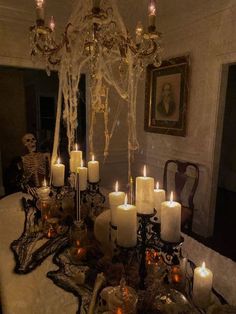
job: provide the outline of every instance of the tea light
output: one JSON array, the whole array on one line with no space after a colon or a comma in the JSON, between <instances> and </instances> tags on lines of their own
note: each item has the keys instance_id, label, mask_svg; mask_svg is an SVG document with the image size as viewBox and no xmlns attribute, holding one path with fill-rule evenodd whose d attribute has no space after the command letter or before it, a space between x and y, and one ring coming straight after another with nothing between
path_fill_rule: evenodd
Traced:
<instances>
[{"instance_id":1,"label":"tea light","mask_svg":"<svg viewBox=\"0 0 236 314\"><path fill-rule=\"evenodd\" d=\"M88 181L92 183L96 183L99 182L100 178L99 173L99 162L94 160L96 159L95 158L93 154L92 156L92 160L88 162Z\"/></svg>"},{"instance_id":2,"label":"tea light","mask_svg":"<svg viewBox=\"0 0 236 314\"><path fill-rule=\"evenodd\" d=\"M173 192L171 192L170 199L170 201L163 202L161 205L161 239L165 241L175 243L179 242L180 238L181 224L181 204L178 203L173 201Z\"/></svg>"},{"instance_id":3,"label":"tea light","mask_svg":"<svg viewBox=\"0 0 236 314\"><path fill-rule=\"evenodd\" d=\"M155 208L157 212L156 217L158 218L158 222L161 223L161 203L163 203L166 199L166 194L165 190L159 188L159 182L157 182L156 185L156 189L154 189L154 208Z\"/></svg>"},{"instance_id":4,"label":"tea light","mask_svg":"<svg viewBox=\"0 0 236 314\"><path fill-rule=\"evenodd\" d=\"M77 172L79 173L79 187L80 191L85 191L87 188L87 183L88 171L87 167L84 167L83 160L81 162L81 166L77 168Z\"/></svg>"},{"instance_id":5,"label":"tea light","mask_svg":"<svg viewBox=\"0 0 236 314\"><path fill-rule=\"evenodd\" d=\"M154 178L148 177L146 175L146 164L143 169L143 176L141 177L137 177L136 180L136 202L137 212L141 214L152 214L154 210Z\"/></svg>"},{"instance_id":6,"label":"tea light","mask_svg":"<svg viewBox=\"0 0 236 314\"><path fill-rule=\"evenodd\" d=\"M137 242L137 217L136 206L128 204L127 203L127 196L126 194L124 205L121 205L117 207L117 243L119 246L126 247L132 247L136 246Z\"/></svg>"},{"instance_id":7,"label":"tea light","mask_svg":"<svg viewBox=\"0 0 236 314\"><path fill-rule=\"evenodd\" d=\"M59 187L64 186L65 169L65 165L61 164L60 162L60 158L58 158L58 160L56 164L52 165L52 183L55 187Z\"/></svg>"},{"instance_id":8,"label":"tea light","mask_svg":"<svg viewBox=\"0 0 236 314\"><path fill-rule=\"evenodd\" d=\"M120 205L124 204L125 197L125 193L120 191L119 190L119 186L118 181L116 181L115 188L115 192L113 192L109 193L109 201L111 212L111 223L113 226L117 226L117 207Z\"/></svg>"},{"instance_id":9,"label":"tea light","mask_svg":"<svg viewBox=\"0 0 236 314\"><path fill-rule=\"evenodd\" d=\"M211 298L211 294L212 286L213 276L212 272L208 269L206 268L205 263L206 262L203 262L201 267L199 267L195 268L194 272L193 287L193 299L195 304L200 307L204 308L208 306L210 302Z\"/></svg>"},{"instance_id":10,"label":"tea light","mask_svg":"<svg viewBox=\"0 0 236 314\"><path fill-rule=\"evenodd\" d=\"M70 153L70 171L72 172L76 172L77 168L81 166L82 156L82 151L78 150L78 144L75 144L75 150L72 150Z\"/></svg>"}]
</instances>

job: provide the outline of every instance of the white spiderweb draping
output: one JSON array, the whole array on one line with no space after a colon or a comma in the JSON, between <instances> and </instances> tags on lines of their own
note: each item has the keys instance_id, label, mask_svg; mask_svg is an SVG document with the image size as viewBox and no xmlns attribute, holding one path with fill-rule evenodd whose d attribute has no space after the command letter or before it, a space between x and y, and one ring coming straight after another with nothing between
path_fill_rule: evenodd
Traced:
<instances>
[{"instance_id":1,"label":"white spiderweb draping","mask_svg":"<svg viewBox=\"0 0 236 314\"><path fill-rule=\"evenodd\" d=\"M69 49L63 49L61 57L61 61L59 69L59 91L55 132L52 160L52 164L57 160L60 132L60 121L63 111L63 118L66 125L68 141L68 152L74 147L77 124L77 98L80 76L82 72L89 73L90 90L91 98L89 136L89 145L90 153L93 153L93 137L96 124L96 115L102 113L104 118L104 134L105 138L104 157L107 157L111 138L113 134L119 114L119 107L113 119L112 127L110 131L108 126L109 114L109 89L114 89L121 98L127 103L128 135L128 159L129 163L128 176L131 174L131 152L138 148L138 144L136 132L136 109L137 87L138 83L143 67L138 55L133 53L128 49L124 51L125 45L119 45L119 42L126 39L128 35L122 19L118 11L117 6L115 1L103 0L102 5L104 12L109 12L109 18L96 20L91 14L92 0L84 1L78 1L69 20L68 36L69 44Z\"/></svg>"}]
</instances>

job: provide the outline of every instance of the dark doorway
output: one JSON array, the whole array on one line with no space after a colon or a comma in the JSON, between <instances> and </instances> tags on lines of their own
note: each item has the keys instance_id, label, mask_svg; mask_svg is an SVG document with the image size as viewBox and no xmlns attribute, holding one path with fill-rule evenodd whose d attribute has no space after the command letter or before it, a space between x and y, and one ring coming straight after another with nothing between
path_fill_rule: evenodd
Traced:
<instances>
[{"instance_id":1,"label":"dark doorway","mask_svg":"<svg viewBox=\"0 0 236 314\"><path fill-rule=\"evenodd\" d=\"M219 170L218 185L216 205L215 225L214 234L212 241L214 248L222 254L236 260L236 247L235 243L236 229L236 65L230 65L229 67L224 116L222 141L221 146L220 163Z\"/></svg>"},{"instance_id":2,"label":"dark doorway","mask_svg":"<svg viewBox=\"0 0 236 314\"><path fill-rule=\"evenodd\" d=\"M38 150L51 153L53 144L58 88L59 82L57 72L52 72L49 77L44 70L39 70L8 67L0 66L0 196L4 196L4 187L6 195L15 191L14 188L9 182L11 177L11 172L14 167L17 159L25 153L21 138L26 133L31 133L35 134L37 138ZM84 157L86 150L86 126L85 75L82 75L79 86L78 99L78 122L77 139L80 144L80 148L84 151ZM63 123L61 123L62 127L60 136L62 142L67 142L66 132L63 128ZM62 154L67 154L67 144L59 148ZM65 148L65 152L61 151Z\"/></svg>"}]
</instances>

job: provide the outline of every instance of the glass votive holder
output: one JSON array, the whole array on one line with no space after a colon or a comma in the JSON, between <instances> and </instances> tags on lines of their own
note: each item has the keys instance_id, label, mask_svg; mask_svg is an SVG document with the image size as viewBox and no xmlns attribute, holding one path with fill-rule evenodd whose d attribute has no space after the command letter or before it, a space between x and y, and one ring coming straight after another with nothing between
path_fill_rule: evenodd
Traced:
<instances>
[{"instance_id":1,"label":"glass votive holder","mask_svg":"<svg viewBox=\"0 0 236 314\"><path fill-rule=\"evenodd\" d=\"M87 228L84 222L82 220L80 221L75 221L70 231L70 245L71 243L70 251L71 257L73 262L78 262L86 258L86 252L87 254L86 245L88 243L87 232Z\"/></svg>"}]
</instances>

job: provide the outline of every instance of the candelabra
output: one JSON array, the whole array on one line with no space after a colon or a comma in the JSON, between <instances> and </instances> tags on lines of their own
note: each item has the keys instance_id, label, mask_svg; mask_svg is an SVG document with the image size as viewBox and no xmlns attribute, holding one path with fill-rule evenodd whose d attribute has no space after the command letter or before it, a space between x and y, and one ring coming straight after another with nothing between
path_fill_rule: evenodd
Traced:
<instances>
[{"instance_id":1,"label":"candelabra","mask_svg":"<svg viewBox=\"0 0 236 314\"><path fill-rule=\"evenodd\" d=\"M139 225L137 233L137 239L138 239L136 247L130 248L126 248L119 246L117 246L122 255L126 255L130 250L131 252L135 251L139 254L140 258L139 269L139 287L141 290L145 289L145 279L147 275L146 260L146 254L148 249L156 251L164 263L168 266L180 265L181 247L184 239L181 236L179 242L175 243L167 242L162 240L160 234L160 225L158 221L154 222L150 219L156 215L156 211L155 208L153 214L137 214Z\"/></svg>"}]
</instances>

